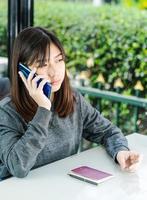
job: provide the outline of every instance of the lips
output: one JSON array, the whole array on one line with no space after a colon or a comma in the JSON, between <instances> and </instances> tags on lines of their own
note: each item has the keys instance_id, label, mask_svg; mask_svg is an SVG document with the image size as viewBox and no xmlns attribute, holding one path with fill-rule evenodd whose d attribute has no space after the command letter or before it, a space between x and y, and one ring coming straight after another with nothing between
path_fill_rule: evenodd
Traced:
<instances>
[{"instance_id":1,"label":"lips","mask_svg":"<svg viewBox=\"0 0 147 200\"><path fill-rule=\"evenodd\" d=\"M56 81L52 81L51 84L54 85L59 84L60 80L54 80Z\"/></svg>"}]
</instances>

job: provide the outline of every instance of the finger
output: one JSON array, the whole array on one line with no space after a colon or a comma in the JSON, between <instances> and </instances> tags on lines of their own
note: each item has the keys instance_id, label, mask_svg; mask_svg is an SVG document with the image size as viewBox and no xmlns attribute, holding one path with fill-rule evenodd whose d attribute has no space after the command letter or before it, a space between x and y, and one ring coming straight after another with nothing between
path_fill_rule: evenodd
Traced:
<instances>
[{"instance_id":1,"label":"finger","mask_svg":"<svg viewBox=\"0 0 147 200\"><path fill-rule=\"evenodd\" d=\"M140 157L141 156L137 153L132 152L130 155L130 161L132 164L135 163L139 162Z\"/></svg>"},{"instance_id":2,"label":"finger","mask_svg":"<svg viewBox=\"0 0 147 200\"><path fill-rule=\"evenodd\" d=\"M141 162L143 158L143 155L139 155L139 153L137 156L138 160L134 160L134 162L130 163L130 164L126 169L126 171L133 172L135 172L138 168L139 167Z\"/></svg>"},{"instance_id":3,"label":"finger","mask_svg":"<svg viewBox=\"0 0 147 200\"><path fill-rule=\"evenodd\" d=\"M132 164L136 163L140 163L143 159L143 155L139 155L138 153L138 155L133 161L132 159Z\"/></svg>"},{"instance_id":4,"label":"finger","mask_svg":"<svg viewBox=\"0 0 147 200\"><path fill-rule=\"evenodd\" d=\"M138 157L139 155L139 153L134 151L129 151L130 155L133 156Z\"/></svg>"},{"instance_id":5,"label":"finger","mask_svg":"<svg viewBox=\"0 0 147 200\"><path fill-rule=\"evenodd\" d=\"M35 68L33 68L33 69L30 73L27 79L28 86L31 87L32 87L32 80L34 76L37 69Z\"/></svg>"},{"instance_id":6,"label":"finger","mask_svg":"<svg viewBox=\"0 0 147 200\"><path fill-rule=\"evenodd\" d=\"M137 170L139 167L140 163L139 162L134 164L133 164L127 168L127 171L132 172L138 171Z\"/></svg>"},{"instance_id":7,"label":"finger","mask_svg":"<svg viewBox=\"0 0 147 200\"><path fill-rule=\"evenodd\" d=\"M122 157L119 161L120 166L123 171L126 167L126 165L124 157Z\"/></svg>"},{"instance_id":8,"label":"finger","mask_svg":"<svg viewBox=\"0 0 147 200\"><path fill-rule=\"evenodd\" d=\"M44 76L42 75L37 75L32 81L32 86L33 88L37 88L38 86L38 84L37 83L42 81L40 80L44 78Z\"/></svg>"},{"instance_id":9,"label":"finger","mask_svg":"<svg viewBox=\"0 0 147 200\"><path fill-rule=\"evenodd\" d=\"M48 82L50 82L48 80L44 79L40 82L40 83L38 87L39 90L43 90L44 85Z\"/></svg>"},{"instance_id":10,"label":"finger","mask_svg":"<svg viewBox=\"0 0 147 200\"><path fill-rule=\"evenodd\" d=\"M18 73L24 84L25 84L26 88L28 88L27 85L27 81L25 77L21 71L18 72Z\"/></svg>"}]
</instances>

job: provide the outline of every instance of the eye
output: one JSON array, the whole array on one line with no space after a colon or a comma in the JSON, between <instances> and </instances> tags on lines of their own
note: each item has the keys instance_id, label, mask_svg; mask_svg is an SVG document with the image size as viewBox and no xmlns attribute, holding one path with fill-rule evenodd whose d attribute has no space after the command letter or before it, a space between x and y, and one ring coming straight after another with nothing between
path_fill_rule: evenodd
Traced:
<instances>
[{"instance_id":1,"label":"eye","mask_svg":"<svg viewBox=\"0 0 147 200\"><path fill-rule=\"evenodd\" d=\"M58 58L60 59L55 60L56 63L63 61L63 58Z\"/></svg>"},{"instance_id":2,"label":"eye","mask_svg":"<svg viewBox=\"0 0 147 200\"><path fill-rule=\"evenodd\" d=\"M43 64L42 67L46 67L47 65L48 64Z\"/></svg>"}]
</instances>

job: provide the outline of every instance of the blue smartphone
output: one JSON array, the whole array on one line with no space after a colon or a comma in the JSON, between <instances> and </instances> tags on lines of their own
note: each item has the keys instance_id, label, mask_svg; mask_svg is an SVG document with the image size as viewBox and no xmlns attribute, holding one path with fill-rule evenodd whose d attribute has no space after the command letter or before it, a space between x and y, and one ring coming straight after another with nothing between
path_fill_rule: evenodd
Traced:
<instances>
[{"instance_id":1,"label":"blue smartphone","mask_svg":"<svg viewBox=\"0 0 147 200\"><path fill-rule=\"evenodd\" d=\"M28 66L23 65L25 64L19 63L18 66L18 70L22 72L26 79L27 79L31 71L28 67ZM43 88L43 92L46 96L46 97L50 98L51 92L51 84L50 83L46 83ZM42 79L41 77L39 81L37 81L37 86L38 88L39 84L42 80ZM33 78L37 76L37 73L36 75L35 73Z\"/></svg>"}]
</instances>

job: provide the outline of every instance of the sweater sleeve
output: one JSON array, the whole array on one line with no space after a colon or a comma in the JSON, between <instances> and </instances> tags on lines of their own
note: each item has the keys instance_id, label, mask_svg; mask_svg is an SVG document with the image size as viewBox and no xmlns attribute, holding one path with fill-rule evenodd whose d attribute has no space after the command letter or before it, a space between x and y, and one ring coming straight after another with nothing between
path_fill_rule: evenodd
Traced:
<instances>
[{"instance_id":1,"label":"sweater sleeve","mask_svg":"<svg viewBox=\"0 0 147 200\"><path fill-rule=\"evenodd\" d=\"M37 111L33 119L28 124L28 125L27 129L25 133L20 133L17 127L14 122L18 120L13 118L15 117L4 109L0 107L0 159L5 166L6 166L8 170L13 176L20 177L25 177L34 165L36 161L36 159L38 155L44 147L46 143L46 139L48 131L48 125L50 120L51 112L46 109L42 107L38 107ZM18 122L16 123L19 123L19 119Z\"/></svg>"},{"instance_id":2,"label":"sweater sleeve","mask_svg":"<svg viewBox=\"0 0 147 200\"><path fill-rule=\"evenodd\" d=\"M125 137L119 128L112 124L109 120L105 118L100 114L98 110L91 106L91 104L87 102L81 94L79 94L80 103L82 119L83 119L83 137L88 140L95 143L99 143L105 146L106 150L114 160L118 152L122 150L129 150L127 141Z\"/></svg>"}]
</instances>

